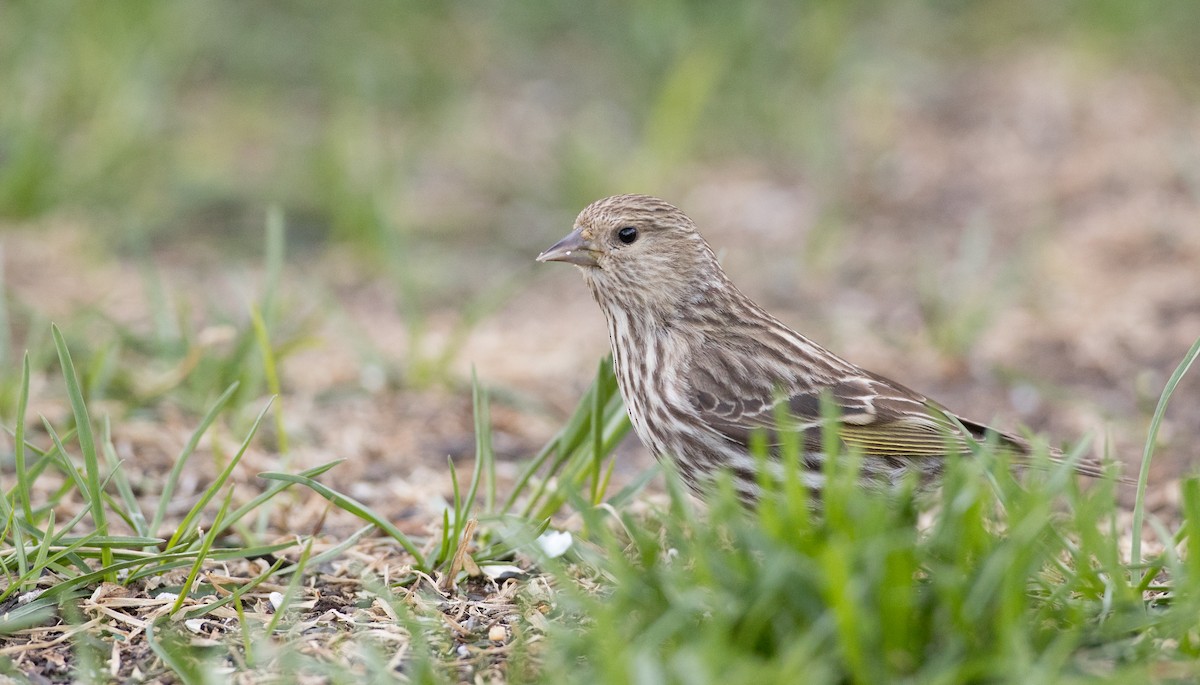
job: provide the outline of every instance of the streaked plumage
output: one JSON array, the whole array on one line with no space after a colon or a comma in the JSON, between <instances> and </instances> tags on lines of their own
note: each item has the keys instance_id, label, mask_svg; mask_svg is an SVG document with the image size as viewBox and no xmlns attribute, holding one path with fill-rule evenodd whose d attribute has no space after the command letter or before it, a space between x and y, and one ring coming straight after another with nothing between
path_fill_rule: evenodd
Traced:
<instances>
[{"instance_id":1,"label":"streaked plumage","mask_svg":"<svg viewBox=\"0 0 1200 685\"><path fill-rule=\"evenodd\" d=\"M577 265L606 319L619 387L638 436L658 459L672 459L689 485L701 494L716 469L728 469L740 494L750 501L758 497L758 463L747 448L753 432L764 431L777 452L776 401L787 401L787 415L796 422L784 429L804 431L802 477L812 489L821 489L823 458L820 431L820 399L823 392L840 408L841 440L862 452L864 479L892 483L914 468L927 481L939 475L947 455L970 454L972 441L984 440L988 427L953 415L942 406L900 384L852 365L787 327L741 293L727 277L692 221L677 208L657 198L641 195L621 195L600 200L585 208L576 220L573 232L540 255L538 261L561 261ZM1024 440L999 432L995 438L1019 460L1031 450ZM1101 466L1088 462L1076 465L1080 473L1099 476Z\"/></svg>"}]
</instances>

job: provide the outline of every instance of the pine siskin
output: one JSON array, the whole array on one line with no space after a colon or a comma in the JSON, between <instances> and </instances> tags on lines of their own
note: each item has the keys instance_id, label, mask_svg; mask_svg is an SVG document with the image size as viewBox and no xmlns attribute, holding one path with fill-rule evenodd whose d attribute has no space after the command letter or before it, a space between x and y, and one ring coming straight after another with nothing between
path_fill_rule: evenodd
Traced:
<instances>
[{"instance_id":1,"label":"pine siskin","mask_svg":"<svg viewBox=\"0 0 1200 685\"><path fill-rule=\"evenodd\" d=\"M764 432L776 469L781 445L776 429L801 431L801 480L815 492L823 486L822 395L840 411L838 434L844 446L863 454L862 478L869 483L894 483L915 469L923 483L936 480L948 456L972 454L972 443L992 438L1019 462L1032 451L1024 440L960 417L905 386L851 364L788 328L741 293L728 278L690 218L664 200L642 195L619 195L596 201L581 212L571 233L537 257L539 262L558 261L577 265L606 319L619 388L638 436L658 459L670 459L692 489L703 495L717 471L727 470L740 497L753 502L760 496L758 464L749 447L753 433ZM1096 477L1103 471L1097 462L1076 462L1076 471ZM775 426L781 400L792 423Z\"/></svg>"}]
</instances>

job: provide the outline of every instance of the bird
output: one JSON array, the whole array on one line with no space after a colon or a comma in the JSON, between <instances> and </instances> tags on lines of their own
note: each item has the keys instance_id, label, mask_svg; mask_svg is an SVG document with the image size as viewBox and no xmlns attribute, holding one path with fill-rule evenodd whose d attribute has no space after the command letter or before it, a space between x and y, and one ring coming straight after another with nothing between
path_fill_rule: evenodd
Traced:
<instances>
[{"instance_id":1,"label":"bird","mask_svg":"<svg viewBox=\"0 0 1200 685\"><path fill-rule=\"evenodd\" d=\"M898 484L914 472L922 488L939 481L948 459L972 455L987 440L1010 455L1014 464L1033 462L1034 447L1026 439L963 417L902 384L848 362L788 327L741 292L731 281L693 221L676 206L649 195L629 194L608 197L589 204L578 216L570 233L537 256L538 262L560 262L577 266L606 320L616 381L636 434L657 460L670 462L688 486L703 499L711 493L720 473L727 473L739 499L753 504L763 495L762 463L777 477L786 472L782 461L787 453L800 460L793 472L819 498L825 483L823 428L831 420L837 423L838 455L852 449L861 455L859 481L874 488ZM1087 458L1072 462L1074 471L1097 478L1105 474L1101 463ZM768 459L762 459L750 446L757 440L766 446ZM1064 461L1062 453L1050 448L1050 461ZM788 431L798 449L784 450Z\"/></svg>"}]
</instances>

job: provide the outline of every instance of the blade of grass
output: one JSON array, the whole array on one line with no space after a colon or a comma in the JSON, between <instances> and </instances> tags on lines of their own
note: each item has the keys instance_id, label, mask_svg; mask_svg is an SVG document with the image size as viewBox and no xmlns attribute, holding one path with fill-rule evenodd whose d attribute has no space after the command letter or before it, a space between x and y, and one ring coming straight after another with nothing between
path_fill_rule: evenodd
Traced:
<instances>
[{"instance_id":1,"label":"blade of grass","mask_svg":"<svg viewBox=\"0 0 1200 685\"><path fill-rule=\"evenodd\" d=\"M18 591L30 581L34 581L48 568L55 566L59 560L72 554L87 544L97 535L94 533L80 538L73 543L61 549L56 550L50 546L44 546L48 556L36 562L23 572L20 577L0 594L0 602L4 601L14 592ZM42 541L51 539L47 535ZM48 554L53 551L53 555Z\"/></svg>"},{"instance_id":2,"label":"blade of grass","mask_svg":"<svg viewBox=\"0 0 1200 685\"><path fill-rule=\"evenodd\" d=\"M46 468L57 463L58 451L53 447L44 451L25 439L23 446L25 450L32 451L35 455L35 460L31 464L27 458L26 483L32 483L39 478ZM72 428L61 437L64 443L73 439L76 434L76 430ZM33 513L36 518L47 506L33 508ZM10 491L8 497L15 499L16 494L15 489ZM20 483L13 487L21 487Z\"/></svg>"},{"instance_id":3,"label":"blade of grass","mask_svg":"<svg viewBox=\"0 0 1200 685\"><path fill-rule=\"evenodd\" d=\"M165 549L169 550L176 546L180 539L190 528L194 520L208 503L216 494L228 479L250 445L267 413L270 409L274 398L270 398L253 423L235 455L184 518L170 539Z\"/></svg>"},{"instance_id":4,"label":"blade of grass","mask_svg":"<svg viewBox=\"0 0 1200 685\"><path fill-rule=\"evenodd\" d=\"M159 576L173 569L185 567L192 563L193 551L185 551L166 555L157 555L141 552L144 556L140 558L140 569L130 572L128 580L129 583L148 577ZM269 557L294 546L298 543L293 540L273 544L244 547L218 548L209 551L208 558L215 562L237 559L251 559Z\"/></svg>"},{"instance_id":5,"label":"blade of grass","mask_svg":"<svg viewBox=\"0 0 1200 685\"><path fill-rule=\"evenodd\" d=\"M170 619L165 616L147 623L145 628L146 642L155 655L159 657L170 672L188 685L212 682L212 671L208 662L200 648L190 645L186 639L173 630L167 633L168 639L160 640L157 629L167 624Z\"/></svg>"},{"instance_id":6,"label":"blade of grass","mask_svg":"<svg viewBox=\"0 0 1200 685\"><path fill-rule=\"evenodd\" d=\"M256 342L262 358L263 368L269 392L276 397L281 397L281 384L277 369L275 355L272 349L266 324L263 317L258 308L252 306L250 314ZM277 449L281 455L286 455L288 451L287 435L284 428L284 422L282 402L278 402L274 415Z\"/></svg>"},{"instance_id":7,"label":"blade of grass","mask_svg":"<svg viewBox=\"0 0 1200 685\"><path fill-rule=\"evenodd\" d=\"M1143 562L1141 555L1143 522L1145 518L1145 496L1152 457L1155 450L1158 434L1169 399L1183 377L1200 354L1200 337L1193 344L1165 385L1152 418L1145 443L1143 456L1138 478L1132 526L1132 537L1130 559L1132 564L1139 565Z\"/></svg>"},{"instance_id":8,"label":"blade of grass","mask_svg":"<svg viewBox=\"0 0 1200 685\"><path fill-rule=\"evenodd\" d=\"M491 429L489 400L486 391L480 388L477 378L472 370L472 398L475 417L476 445L476 456L471 479L466 496L462 503L462 511L458 512L464 520L469 517L474 506L479 487L486 465L492 458ZM461 533L461 527L456 520L456 527Z\"/></svg>"},{"instance_id":9,"label":"blade of grass","mask_svg":"<svg viewBox=\"0 0 1200 685\"><path fill-rule=\"evenodd\" d=\"M592 447L589 431L585 431L578 436L577 441L564 450L565 458L556 459L546 477L539 485L526 508L526 515L536 519L541 519L552 515L567 501L569 493L581 488L584 482L591 473ZM607 421L604 426L601 453L608 458L631 427L619 396L614 396L606 406ZM551 482L557 476L554 492L548 490Z\"/></svg>"},{"instance_id":10,"label":"blade of grass","mask_svg":"<svg viewBox=\"0 0 1200 685\"><path fill-rule=\"evenodd\" d=\"M371 524L363 527L338 544L313 557L309 561L310 564L320 564L340 557L343 552L351 547L370 532L375 529L375 525ZM281 574L287 574L298 572L298 567L294 565L281 570Z\"/></svg>"},{"instance_id":11,"label":"blade of grass","mask_svg":"<svg viewBox=\"0 0 1200 685\"><path fill-rule=\"evenodd\" d=\"M175 461L163 487L163 491L149 528L149 533L157 532L161 526L184 467L188 460L194 452L200 440L238 389L239 384L236 380L222 393L206 414Z\"/></svg>"},{"instance_id":12,"label":"blade of grass","mask_svg":"<svg viewBox=\"0 0 1200 685\"><path fill-rule=\"evenodd\" d=\"M88 513L87 508L80 508L71 519L68 520L61 528L58 535L63 536L74 528ZM18 521L16 525L32 538L46 540L49 536L45 535L33 525L27 522ZM86 564L82 558L74 557L71 561L83 572L87 572L91 570ZM64 544L60 540L52 540L50 544ZM93 530L88 536L93 536L98 535ZM54 514L52 509L49 514Z\"/></svg>"},{"instance_id":13,"label":"blade of grass","mask_svg":"<svg viewBox=\"0 0 1200 685\"><path fill-rule=\"evenodd\" d=\"M26 546L20 526L13 527L13 536L14 554L17 565L16 572L18 576L18 582L13 583L8 587L4 593L0 594L1 599L20 588L24 583L23 579L31 575L29 570L30 566L28 560ZM7 563L5 569L7 573Z\"/></svg>"},{"instance_id":14,"label":"blade of grass","mask_svg":"<svg viewBox=\"0 0 1200 685\"><path fill-rule=\"evenodd\" d=\"M492 443L489 400L486 392L481 389L474 369L472 369L472 393L475 439L476 437L475 472L471 491L467 501L474 502L475 487L478 475L482 472L486 481L485 486L485 511L489 513L494 512L495 498L495 467Z\"/></svg>"},{"instance_id":15,"label":"blade of grass","mask_svg":"<svg viewBox=\"0 0 1200 685\"><path fill-rule=\"evenodd\" d=\"M62 536L56 540L56 544L72 544L78 540L86 539L91 542L92 547L100 548L105 547L115 550L120 550L140 553L142 547L160 544L166 541L161 538L157 538L138 536L100 536L93 531L84 536Z\"/></svg>"},{"instance_id":16,"label":"blade of grass","mask_svg":"<svg viewBox=\"0 0 1200 685\"><path fill-rule=\"evenodd\" d=\"M65 580L47 589L42 595L54 597L69 594L79 587L93 584L104 579L106 575L113 574L123 570L145 566L152 561L155 565L152 571L131 573L128 582L152 575L160 575L165 571L192 563L196 553L190 551L156 554L127 550L128 554L137 554L135 558L123 559L103 568ZM245 549L223 549L210 552L209 558L214 561L252 558L276 553L294 546L295 542L287 542L259 548Z\"/></svg>"},{"instance_id":17,"label":"blade of grass","mask_svg":"<svg viewBox=\"0 0 1200 685\"><path fill-rule=\"evenodd\" d=\"M277 294L282 275L285 258L286 242L286 227L284 213L278 204L268 207L265 226L266 232L265 259L265 287L262 299L262 309L264 317L269 321L274 321Z\"/></svg>"},{"instance_id":18,"label":"blade of grass","mask_svg":"<svg viewBox=\"0 0 1200 685\"><path fill-rule=\"evenodd\" d=\"M53 618L57 612L57 608L55 602L41 601L36 599L31 602L0 615L0 636L11 634L43 623Z\"/></svg>"},{"instance_id":19,"label":"blade of grass","mask_svg":"<svg viewBox=\"0 0 1200 685\"><path fill-rule=\"evenodd\" d=\"M243 604L241 600L241 595L235 595L234 606L238 624L241 628L240 632L240 636L245 660L248 667L253 668L256 666L256 662L255 653L253 648L254 642L251 635L253 629L251 624L246 619Z\"/></svg>"},{"instance_id":20,"label":"blade of grass","mask_svg":"<svg viewBox=\"0 0 1200 685\"><path fill-rule=\"evenodd\" d=\"M182 339L167 298L167 290L159 273L148 253L144 252L138 255L138 263L144 292L149 306L151 319L154 323L154 341L159 350L164 351L174 344L178 344Z\"/></svg>"},{"instance_id":21,"label":"blade of grass","mask_svg":"<svg viewBox=\"0 0 1200 685\"><path fill-rule=\"evenodd\" d=\"M218 532L222 533L265 502L271 501L278 493L294 485L290 482L277 481L272 483L268 488L251 500L238 508L225 518ZM338 459L300 472L300 476L314 479L341 463L344 459Z\"/></svg>"},{"instance_id":22,"label":"blade of grass","mask_svg":"<svg viewBox=\"0 0 1200 685\"><path fill-rule=\"evenodd\" d=\"M642 472L632 481L610 498L607 503L614 508L619 508L623 506L627 503L650 482L653 478L661 473L661 468L657 463Z\"/></svg>"},{"instance_id":23,"label":"blade of grass","mask_svg":"<svg viewBox=\"0 0 1200 685\"><path fill-rule=\"evenodd\" d=\"M602 475L602 464L604 456L602 449L602 407L601 393L597 392L592 395L590 424L591 430L592 457L591 464L591 495L590 500L592 507L600 504L602 500L602 494L600 486ZM601 367L597 372L596 379L603 379L605 360L600 360Z\"/></svg>"},{"instance_id":24,"label":"blade of grass","mask_svg":"<svg viewBox=\"0 0 1200 685\"><path fill-rule=\"evenodd\" d=\"M89 415L86 407L76 371L64 338L59 328L52 324L52 334L67 386L68 395L76 423L77 437L83 456L89 495L88 502L97 532L102 536L108 534L107 518L100 495L100 467ZM101 558L102 567L112 564L111 552L105 550ZM105 579L111 582L116 580L115 576L110 576Z\"/></svg>"},{"instance_id":25,"label":"blade of grass","mask_svg":"<svg viewBox=\"0 0 1200 685\"><path fill-rule=\"evenodd\" d=\"M0 242L0 365L7 366L11 357L13 341L12 336L12 328L8 304L7 282L5 265L6 261L6 255L4 245Z\"/></svg>"},{"instance_id":26,"label":"blade of grass","mask_svg":"<svg viewBox=\"0 0 1200 685\"><path fill-rule=\"evenodd\" d=\"M233 488L229 488L221 507L217 511L214 522L207 535L203 537L200 549L196 552L195 559L181 590L168 614L172 616L179 612L190 593L201 568L216 538L216 532L219 528L221 520L229 508L233 494Z\"/></svg>"},{"instance_id":27,"label":"blade of grass","mask_svg":"<svg viewBox=\"0 0 1200 685\"><path fill-rule=\"evenodd\" d=\"M7 508L7 502L4 497L0 497L0 509L4 509L5 513L3 517L4 523L3 529L0 532L0 540L7 541L10 537L16 535L15 526L15 514L13 510ZM12 582L12 576L7 562L4 557L0 554L0 571L3 575L6 586L11 586Z\"/></svg>"},{"instance_id":28,"label":"blade of grass","mask_svg":"<svg viewBox=\"0 0 1200 685\"><path fill-rule=\"evenodd\" d=\"M579 443L580 437L586 429L591 416L592 397L601 391L604 376L612 375L610 358L606 357L601 363L600 371L565 424L524 468L518 478L500 514L507 514L526 490L531 480L542 468L552 455L555 457L545 476L527 503L522 515L528 517L536 506L536 502L544 491L547 482L570 457L573 447Z\"/></svg>"},{"instance_id":29,"label":"blade of grass","mask_svg":"<svg viewBox=\"0 0 1200 685\"><path fill-rule=\"evenodd\" d=\"M41 416L43 428L54 444L56 449L56 456L60 460L59 467L74 485L84 499L90 502L92 498L92 492L91 487L70 460L63 441L45 416ZM92 513L89 507L87 512Z\"/></svg>"},{"instance_id":30,"label":"blade of grass","mask_svg":"<svg viewBox=\"0 0 1200 685\"><path fill-rule=\"evenodd\" d=\"M304 572L309 560L315 538L310 537L305 546L296 565L296 571L291 578L278 607L276 607L274 613L265 630L266 635L273 634L279 622L283 617L294 600L304 576Z\"/></svg>"},{"instance_id":31,"label":"blade of grass","mask_svg":"<svg viewBox=\"0 0 1200 685\"><path fill-rule=\"evenodd\" d=\"M28 350L23 356L22 375L17 407L16 422L14 429L14 456L17 482L15 491L20 500L21 509L27 521L34 521L30 499L30 495L33 491L31 482L26 467L25 426L30 386L30 362Z\"/></svg>"},{"instance_id":32,"label":"blade of grass","mask_svg":"<svg viewBox=\"0 0 1200 685\"><path fill-rule=\"evenodd\" d=\"M524 493L528 486L529 482L545 463L549 457L557 452L557 447L564 433L560 430L526 465L518 477L509 495L499 513L503 515L509 513L519 497Z\"/></svg>"},{"instance_id":33,"label":"blade of grass","mask_svg":"<svg viewBox=\"0 0 1200 685\"><path fill-rule=\"evenodd\" d=\"M231 592L229 596L215 602L206 604L200 607L192 609L184 614L185 619L197 618L211 613L217 609L232 603L240 603L240 598L267 580L278 575L286 575L300 571L299 564L294 564L286 568L282 567L288 560L280 557L267 570ZM367 525L357 531L339 544L307 560L310 565L320 564L338 557L347 549L355 544L368 533L375 529L375 525Z\"/></svg>"},{"instance_id":34,"label":"blade of grass","mask_svg":"<svg viewBox=\"0 0 1200 685\"><path fill-rule=\"evenodd\" d=\"M1185 560L1191 592L1196 593L1200 587L1200 478L1191 477L1184 480L1180 488L1184 518L1180 531L1187 539L1189 552Z\"/></svg>"},{"instance_id":35,"label":"blade of grass","mask_svg":"<svg viewBox=\"0 0 1200 685\"><path fill-rule=\"evenodd\" d=\"M122 463L117 454L112 441L111 424L109 418L105 417L103 425L103 447L106 459L112 478L115 483L123 504L124 518L128 521L135 533L141 536L149 536L149 529L140 505L124 470L120 468Z\"/></svg>"},{"instance_id":36,"label":"blade of grass","mask_svg":"<svg viewBox=\"0 0 1200 685\"><path fill-rule=\"evenodd\" d=\"M456 468L451 457L447 458L453 493L452 507L449 511L453 511L453 520L449 522L449 531L443 528L443 543L436 557L434 567L439 568L449 563L455 555L461 536L462 528L465 522L463 502ZM443 511L443 523L447 522L447 511Z\"/></svg>"},{"instance_id":37,"label":"blade of grass","mask_svg":"<svg viewBox=\"0 0 1200 685\"><path fill-rule=\"evenodd\" d=\"M36 554L30 569L36 572L46 567L46 561L49 555L49 551L50 543L54 536L55 515L53 509L47 518L45 534L38 546Z\"/></svg>"},{"instance_id":38,"label":"blade of grass","mask_svg":"<svg viewBox=\"0 0 1200 685\"><path fill-rule=\"evenodd\" d=\"M434 557L434 568L440 567L452 546L453 526L451 520L450 508L445 508L442 512L442 517L441 538L437 553ZM453 479L453 468L451 476Z\"/></svg>"},{"instance_id":39,"label":"blade of grass","mask_svg":"<svg viewBox=\"0 0 1200 685\"><path fill-rule=\"evenodd\" d=\"M270 578L274 577L287 560L279 557L267 570L241 585L227 596L221 599L190 610L183 615L185 620L197 618L210 614L217 609L232 603L240 602L241 597L255 588Z\"/></svg>"},{"instance_id":40,"label":"blade of grass","mask_svg":"<svg viewBox=\"0 0 1200 685\"><path fill-rule=\"evenodd\" d=\"M424 557L414 543L403 533L386 519L356 500L340 493L311 478L290 474L274 472L259 473L260 478L300 484L304 485L342 509L365 521L372 523L398 542L416 561L414 566L425 573L429 571Z\"/></svg>"},{"instance_id":41,"label":"blade of grass","mask_svg":"<svg viewBox=\"0 0 1200 685\"><path fill-rule=\"evenodd\" d=\"M488 464L492 462L490 412L487 394L481 388L473 370L472 375L472 395L476 436L476 456L468 489L465 498L461 494L456 469L452 460L447 459L453 488L453 507L454 517L450 530L443 528L442 543L436 556L434 566L439 568L452 562L459 556L460 546L464 538L464 528L473 517L473 511L479 486ZM446 522L445 511L442 519Z\"/></svg>"}]
</instances>

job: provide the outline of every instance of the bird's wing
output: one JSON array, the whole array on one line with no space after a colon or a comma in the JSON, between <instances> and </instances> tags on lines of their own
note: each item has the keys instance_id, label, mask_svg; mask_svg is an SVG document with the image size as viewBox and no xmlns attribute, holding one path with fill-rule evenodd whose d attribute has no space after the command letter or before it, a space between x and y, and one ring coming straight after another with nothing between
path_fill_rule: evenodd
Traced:
<instances>
[{"instance_id":1,"label":"bird's wing","mask_svg":"<svg viewBox=\"0 0 1200 685\"><path fill-rule=\"evenodd\" d=\"M859 450L864 457L909 460L971 454L977 443L993 440L996 447L1008 453L1014 463L1027 463L1034 449L1025 439L955 415L935 402L901 384L842 361L780 381L780 374L726 359L717 364L693 365L685 375L689 396L698 419L724 439L748 448L755 433L765 434L767 446L777 450L781 443L776 419L782 409L793 424L786 429L802 433L805 451L816 453L822 449L822 396L827 397L837 410L839 434L844 445ZM1075 472L1094 477L1105 476L1105 464L1086 456L1073 462ZM1062 453L1050 447L1050 461L1064 461ZM708 349L709 356L720 349Z\"/></svg>"},{"instance_id":2,"label":"bird's wing","mask_svg":"<svg viewBox=\"0 0 1200 685\"><path fill-rule=\"evenodd\" d=\"M704 369L694 369L689 378L693 407L701 421L732 442L748 446L754 432L766 433L768 445L779 445L777 418L781 402L786 404L786 415L804 435L810 449L820 449L821 397L825 395L838 411L839 434L842 442L868 456L910 459L970 453L972 442L984 440L988 429L981 425L959 419L935 403L899 384L862 370L826 383L794 381L786 385L716 377ZM1029 448L1018 438L997 432L998 444L1017 455L1027 453Z\"/></svg>"}]
</instances>

